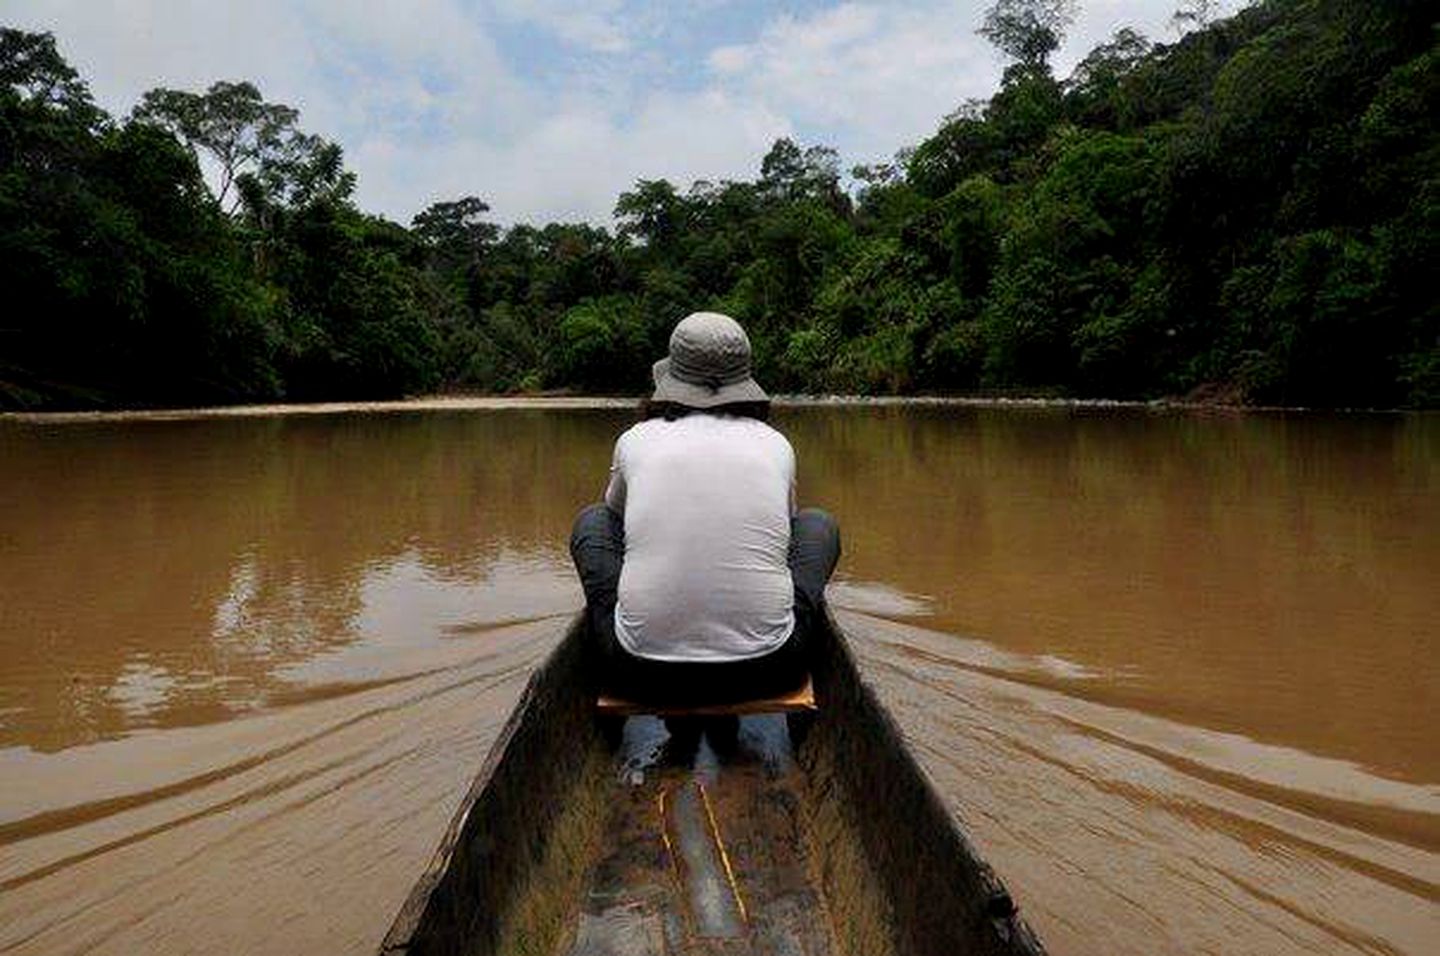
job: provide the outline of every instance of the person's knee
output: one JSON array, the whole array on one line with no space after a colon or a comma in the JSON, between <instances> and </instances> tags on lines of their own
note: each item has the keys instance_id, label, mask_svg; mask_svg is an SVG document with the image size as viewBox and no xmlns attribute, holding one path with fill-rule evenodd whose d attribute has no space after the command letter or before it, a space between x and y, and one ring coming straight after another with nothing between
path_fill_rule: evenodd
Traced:
<instances>
[{"instance_id":1,"label":"person's knee","mask_svg":"<svg viewBox=\"0 0 1440 956\"><path fill-rule=\"evenodd\" d=\"M588 539L592 540L598 536L611 536L613 516L607 505L601 501L587 506L579 512L573 524L570 545L572 553L582 543Z\"/></svg>"},{"instance_id":2,"label":"person's knee","mask_svg":"<svg viewBox=\"0 0 1440 956\"><path fill-rule=\"evenodd\" d=\"M813 610L820 608L823 604L825 586L837 566L841 551L838 524L831 515L817 508L807 508L797 513L792 522L792 537L789 561L797 598L797 606Z\"/></svg>"},{"instance_id":3,"label":"person's knee","mask_svg":"<svg viewBox=\"0 0 1440 956\"><path fill-rule=\"evenodd\" d=\"M793 525L795 534L810 540L823 542L833 547L838 554L840 544L840 536L837 522L829 513L822 509L813 507L808 507L798 511L793 518Z\"/></svg>"}]
</instances>

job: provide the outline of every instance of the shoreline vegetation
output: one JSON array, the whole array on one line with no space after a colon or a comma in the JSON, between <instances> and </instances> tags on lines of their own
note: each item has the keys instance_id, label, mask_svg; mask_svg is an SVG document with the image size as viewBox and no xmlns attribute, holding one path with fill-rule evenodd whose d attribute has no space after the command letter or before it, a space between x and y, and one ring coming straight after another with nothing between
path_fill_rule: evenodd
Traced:
<instances>
[{"instance_id":1,"label":"shoreline vegetation","mask_svg":"<svg viewBox=\"0 0 1440 956\"><path fill-rule=\"evenodd\" d=\"M843 171L833 148L776 140L751 181L639 181L616 199L613 228L581 223L496 225L478 195L434 203L405 226L358 209L341 146L302 131L299 114L241 80L220 80L202 92L155 88L123 119L104 113L60 51L65 38L0 27L0 279L9 294L0 327L0 410L33 412L387 401L420 394L639 394L678 317L696 309L724 310L745 324L754 344L757 377L777 394L956 397L980 403L1083 402L1192 407L1440 408L1440 295L1431 275L1440 255L1440 37L1433 5L1419 0L1257 0L1221 20L1214 0L1180 0L1177 41L1162 44L1122 28L1061 79L1049 65L1075 9L1074 0L996 0L976 27L1009 61L998 90L939 119L935 134L883 161Z\"/></svg>"},{"instance_id":2,"label":"shoreline vegetation","mask_svg":"<svg viewBox=\"0 0 1440 956\"><path fill-rule=\"evenodd\" d=\"M561 394L435 394L390 400L241 404L198 407L49 411L0 410L0 423L51 424L138 421L178 421L279 416L318 416L342 414L379 414L436 411L581 410L629 410L639 408L638 397ZM834 395L779 394L771 397L776 408L845 407L940 407L1033 410L1112 410L1213 413L1278 414L1415 415L1424 411L1399 408L1354 408L1226 404L1167 398L1141 400L1020 396L866 395Z\"/></svg>"}]
</instances>

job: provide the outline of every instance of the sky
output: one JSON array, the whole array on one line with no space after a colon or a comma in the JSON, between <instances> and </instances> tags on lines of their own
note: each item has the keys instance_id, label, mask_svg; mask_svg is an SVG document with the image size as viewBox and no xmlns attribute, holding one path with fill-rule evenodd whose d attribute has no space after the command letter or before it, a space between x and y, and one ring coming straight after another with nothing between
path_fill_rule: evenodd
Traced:
<instances>
[{"instance_id":1,"label":"sky","mask_svg":"<svg viewBox=\"0 0 1440 956\"><path fill-rule=\"evenodd\" d=\"M667 178L683 189L695 180L754 179L764 154L779 136L838 149L843 167L883 161L934 132L943 116L968 100L993 94L1005 62L976 32L990 0L885 0L881 2L714 0L272 0L0 0L0 25L54 32L62 54L79 70L100 105L118 117L128 114L146 90L159 86L200 91L216 80L250 80L267 100L299 108L301 129L339 142L358 181L356 203L404 224L433 202L478 194L500 224L579 220L608 225L617 196L640 179ZM1079 0L1076 19L1053 62L1060 76L1118 28L1129 25L1154 40L1174 41L1169 19L1179 0Z\"/></svg>"}]
</instances>

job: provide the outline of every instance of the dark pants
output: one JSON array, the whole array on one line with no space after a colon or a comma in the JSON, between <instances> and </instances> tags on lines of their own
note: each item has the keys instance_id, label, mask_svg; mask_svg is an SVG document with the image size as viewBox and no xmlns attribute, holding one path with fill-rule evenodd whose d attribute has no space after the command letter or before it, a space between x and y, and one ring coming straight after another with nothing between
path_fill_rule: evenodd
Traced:
<instances>
[{"instance_id":1,"label":"dark pants","mask_svg":"<svg viewBox=\"0 0 1440 956\"><path fill-rule=\"evenodd\" d=\"M604 685L615 693L653 703L714 703L775 695L799 687L810 667L809 641L824 613L824 588L838 561L841 549L838 528L832 516L818 509L803 509L792 518L788 561L794 585L795 630L782 646L760 657L726 662L673 662L652 660L631 655L615 638L614 615L625 548L623 518L601 503L586 507L575 520L570 549L586 597L588 629Z\"/></svg>"}]
</instances>

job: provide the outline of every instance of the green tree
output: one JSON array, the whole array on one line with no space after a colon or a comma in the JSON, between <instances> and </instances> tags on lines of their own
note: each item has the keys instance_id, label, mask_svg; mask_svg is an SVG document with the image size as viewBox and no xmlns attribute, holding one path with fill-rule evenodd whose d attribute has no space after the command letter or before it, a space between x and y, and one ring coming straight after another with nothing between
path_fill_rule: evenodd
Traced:
<instances>
[{"instance_id":1,"label":"green tree","mask_svg":"<svg viewBox=\"0 0 1440 956\"><path fill-rule=\"evenodd\" d=\"M1172 28L1178 33L1183 33L1189 30L1204 29L1214 22L1223 9L1223 0L1184 0L1170 17Z\"/></svg>"},{"instance_id":2,"label":"green tree","mask_svg":"<svg viewBox=\"0 0 1440 956\"><path fill-rule=\"evenodd\" d=\"M885 163L855 167L856 205L841 186L836 151L781 138L765 153L751 182L640 180L616 199L617 233L575 222L494 226L477 196L431 205L406 228L358 210L341 147L300 131L298 114L241 82L219 83L200 94L155 89L125 124L104 115L47 35L0 31L0 281L21 307L0 319L0 403L49 406L388 396L441 386L506 391L553 387L639 392L675 320L692 308L721 308L748 324L761 377L786 389L880 392L987 389L1134 397L1196 393L1314 404L1440 404L1440 303L1430 279L1440 234L1440 152L1433 118L1440 110L1440 62L1432 5L1419 0L1265 0L1218 19L1212 3L1181 6L1188 31L1160 47L1125 29L1098 46L1062 81L1049 68L1073 7L1064 0L998 0L980 30L1011 60L993 97L964 103L929 137Z\"/></svg>"},{"instance_id":3,"label":"green tree","mask_svg":"<svg viewBox=\"0 0 1440 956\"><path fill-rule=\"evenodd\" d=\"M248 277L242 252L208 198L194 160L169 134L137 124L116 125L94 106L83 83L58 53L52 36L0 30L0 280L17 306L0 328L0 403L52 407L223 401L275 394L278 384L269 354L274 342L264 291Z\"/></svg>"},{"instance_id":4,"label":"green tree","mask_svg":"<svg viewBox=\"0 0 1440 956\"><path fill-rule=\"evenodd\" d=\"M1049 55L1058 48L1063 39L1064 31L1073 20L1074 0L998 0L986 12L982 25L977 32L1018 63L1028 67L1047 67Z\"/></svg>"},{"instance_id":5,"label":"green tree","mask_svg":"<svg viewBox=\"0 0 1440 956\"><path fill-rule=\"evenodd\" d=\"M834 148L818 145L803 149L789 138L781 138L775 142L762 160L760 180L757 185L762 196L776 203L791 203L803 201L818 201L842 215L848 212L848 202L839 186L839 158Z\"/></svg>"},{"instance_id":6,"label":"green tree","mask_svg":"<svg viewBox=\"0 0 1440 956\"><path fill-rule=\"evenodd\" d=\"M490 210L490 206L477 196L467 196L453 201L436 202L413 218L411 229L414 236L431 254L434 264L440 269L452 269L477 263L486 248L495 242L500 232L499 227L483 218Z\"/></svg>"},{"instance_id":7,"label":"green tree","mask_svg":"<svg viewBox=\"0 0 1440 956\"><path fill-rule=\"evenodd\" d=\"M620 235L628 239L638 239L654 251L667 251L686 227L687 204L670 182L663 180L639 180L635 188L620 195L614 210L615 216L620 224Z\"/></svg>"},{"instance_id":8,"label":"green tree","mask_svg":"<svg viewBox=\"0 0 1440 956\"><path fill-rule=\"evenodd\" d=\"M592 392L608 392L637 389L648 377L650 351L643 320L633 300L623 296L611 296L599 299L587 299L567 311L559 326L558 372L562 380Z\"/></svg>"},{"instance_id":9,"label":"green tree","mask_svg":"<svg viewBox=\"0 0 1440 956\"><path fill-rule=\"evenodd\" d=\"M149 90L131 115L134 120L156 124L172 132L197 155L202 151L214 161L219 172L215 200L232 212L239 206L239 196L230 196L237 177L248 171L257 174L267 167L295 162L298 111L286 105L266 103L255 86L249 82L217 81L202 94L163 88Z\"/></svg>"},{"instance_id":10,"label":"green tree","mask_svg":"<svg viewBox=\"0 0 1440 956\"><path fill-rule=\"evenodd\" d=\"M1080 124L1118 130L1133 123L1129 108L1131 93L1125 86L1137 69L1146 62L1152 50L1152 44L1133 29L1126 27L1116 31L1108 41L1096 47L1079 63L1069 79L1063 84L1069 114Z\"/></svg>"}]
</instances>

